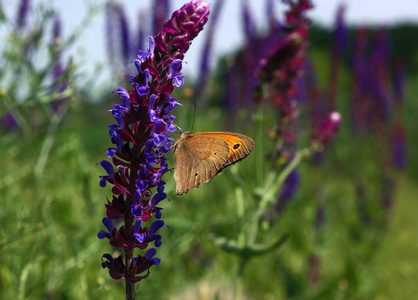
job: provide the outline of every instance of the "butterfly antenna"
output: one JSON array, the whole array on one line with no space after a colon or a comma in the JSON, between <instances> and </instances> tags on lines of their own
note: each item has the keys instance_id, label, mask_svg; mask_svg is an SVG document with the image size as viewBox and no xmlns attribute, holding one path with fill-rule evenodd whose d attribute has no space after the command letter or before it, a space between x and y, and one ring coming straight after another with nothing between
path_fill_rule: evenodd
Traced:
<instances>
[{"instance_id":1,"label":"butterfly antenna","mask_svg":"<svg viewBox=\"0 0 418 300\"><path fill-rule=\"evenodd\" d=\"M194 98L194 111L192 123L192 127L191 132L193 132L195 119L196 112L196 108L197 104L196 106L197 101L196 100L196 95Z\"/></svg>"},{"instance_id":2,"label":"butterfly antenna","mask_svg":"<svg viewBox=\"0 0 418 300\"><path fill-rule=\"evenodd\" d=\"M182 129L174 123L168 115L167 116L169 120L180 132L181 133L182 133Z\"/></svg>"}]
</instances>

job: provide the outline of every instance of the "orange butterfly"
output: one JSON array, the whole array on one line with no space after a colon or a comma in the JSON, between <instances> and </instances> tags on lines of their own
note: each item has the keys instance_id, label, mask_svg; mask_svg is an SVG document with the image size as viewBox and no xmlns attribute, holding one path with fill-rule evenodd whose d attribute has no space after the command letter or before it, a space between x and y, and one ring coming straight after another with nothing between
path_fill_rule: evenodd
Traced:
<instances>
[{"instance_id":1,"label":"orange butterfly","mask_svg":"<svg viewBox=\"0 0 418 300\"><path fill-rule=\"evenodd\" d=\"M180 136L173 147L174 159L174 177L176 181L176 190L178 196L182 195L206 182L210 181L214 176L219 174L227 167L241 160L250 154L254 148L255 142L250 138L242 134L229 132L201 132L197 133L183 132Z\"/></svg>"}]
</instances>

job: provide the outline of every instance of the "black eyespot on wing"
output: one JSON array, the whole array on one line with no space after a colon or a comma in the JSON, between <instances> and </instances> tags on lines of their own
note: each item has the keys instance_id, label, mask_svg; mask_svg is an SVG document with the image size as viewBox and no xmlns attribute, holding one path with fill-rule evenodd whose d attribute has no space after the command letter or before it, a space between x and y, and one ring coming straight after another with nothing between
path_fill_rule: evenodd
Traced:
<instances>
[{"instance_id":1,"label":"black eyespot on wing","mask_svg":"<svg viewBox=\"0 0 418 300\"><path fill-rule=\"evenodd\" d=\"M200 174L197 172L196 171L195 176L198 176Z\"/></svg>"},{"instance_id":2,"label":"black eyespot on wing","mask_svg":"<svg viewBox=\"0 0 418 300\"><path fill-rule=\"evenodd\" d=\"M238 149L240 146L240 144L235 144L233 147L233 149Z\"/></svg>"},{"instance_id":3,"label":"black eyespot on wing","mask_svg":"<svg viewBox=\"0 0 418 300\"><path fill-rule=\"evenodd\" d=\"M214 152L213 155L216 155L218 153Z\"/></svg>"}]
</instances>

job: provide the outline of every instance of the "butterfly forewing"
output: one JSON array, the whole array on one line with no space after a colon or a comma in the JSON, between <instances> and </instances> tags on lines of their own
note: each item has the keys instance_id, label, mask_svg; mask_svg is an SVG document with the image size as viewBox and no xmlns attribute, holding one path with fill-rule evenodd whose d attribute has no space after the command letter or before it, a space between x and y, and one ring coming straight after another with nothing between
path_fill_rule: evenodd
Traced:
<instances>
[{"instance_id":1,"label":"butterfly forewing","mask_svg":"<svg viewBox=\"0 0 418 300\"><path fill-rule=\"evenodd\" d=\"M212 132L216 136L224 139L229 143L230 154L227 163L222 167L224 168L234 163L235 163L249 155L252 151L254 149L255 143L252 139L244 135L236 133L224 132Z\"/></svg>"}]
</instances>

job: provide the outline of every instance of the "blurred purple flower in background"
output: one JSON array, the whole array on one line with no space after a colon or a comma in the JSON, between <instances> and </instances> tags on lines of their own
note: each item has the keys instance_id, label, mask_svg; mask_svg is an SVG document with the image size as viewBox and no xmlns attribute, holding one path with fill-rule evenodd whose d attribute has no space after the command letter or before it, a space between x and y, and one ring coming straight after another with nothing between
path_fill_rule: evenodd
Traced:
<instances>
[{"instance_id":1,"label":"blurred purple flower in background","mask_svg":"<svg viewBox=\"0 0 418 300\"><path fill-rule=\"evenodd\" d=\"M360 28L357 32L356 45L354 49L352 71L353 76L352 87L351 124L354 132L373 138L380 150L380 155L376 156L377 163L381 166L383 179L379 183L382 200L380 206L385 212L385 217L389 212L393 199L394 179L390 174L392 168L403 169L406 164L406 150L405 146L406 140L402 122L402 105L404 94L404 86L405 82L404 69L401 63L395 63L395 69L392 73L391 59L392 47L388 30L383 27L371 32L365 28ZM366 183L357 183L358 204L360 219L368 225L373 219L369 214L370 199L366 197L368 189ZM395 74L392 79L391 73Z\"/></svg>"},{"instance_id":2,"label":"blurred purple flower in background","mask_svg":"<svg viewBox=\"0 0 418 300\"><path fill-rule=\"evenodd\" d=\"M152 15L153 13L152 28L152 33L155 35L159 32L162 27L164 23L168 18L169 16L169 12L171 11L170 6L170 0L153 0Z\"/></svg>"},{"instance_id":3,"label":"blurred purple flower in background","mask_svg":"<svg viewBox=\"0 0 418 300\"><path fill-rule=\"evenodd\" d=\"M29 10L30 10L30 0L21 0L20 3L18 10L16 21L16 27L19 29L24 29L26 26L27 19Z\"/></svg>"},{"instance_id":4,"label":"blurred purple flower in background","mask_svg":"<svg viewBox=\"0 0 418 300\"><path fill-rule=\"evenodd\" d=\"M206 37L203 48L203 51L201 55L200 66L197 85L196 94L197 99L203 92L207 81L207 77L209 72L210 58L212 54L212 47L215 30L217 25L221 9L222 9L223 5L226 1L224 0L217 0L213 5L211 11L211 18L208 24L206 31Z\"/></svg>"},{"instance_id":5,"label":"blurred purple flower in background","mask_svg":"<svg viewBox=\"0 0 418 300\"><path fill-rule=\"evenodd\" d=\"M395 66L394 93L394 119L392 127L391 141L392 163L395 168L400 169L404 169L406 166L407 155L406 150L406 136L404 126L402 122L403 102L404 102L405 92L406 72L404 63L398 59Z\"/></svg>"},{"instance_id":6,"label":"blurred purple flower in background","mask_svg":"<svg viewBox=\"0 0 418 300\"><path fill-rule=\"evenodd\" d=\"M350 118L353 129L358 132L365 133L367 130L367 114L369 102L364 99L367 92L372 83L370 83L371 75L367 67L368 63L364 56L367 49L367 36L368 32L366 28L361 28L357 30L356 35L353 57L352 58L352 72L353 76L352 83L352 96L353 98L351 108L351 116Z\"/></svg>"},{"instance_id":7,"label":"blurred purple flower in background","mask_svg":"<svg viewBox=\"0 0 418 300\"><path fill-rule=\"evenodd\" d=\"M284 182L281 188L282 188L280 195L275 208L275 211L280 214L283 210L288 202L289 201L293 198L299 186L299 173L297 169L294 169L288 176Z\"/></svg>"},{"instance_id":8,"label":"blurred purple flower in background","mask_svg":"<svg viewBox=\"0 0 418 300\"><path fill-rule=\"evenodd\" d=\"M3 127L7 128L7 130L14 130L18 128L19 128L19 126L15 118L11 113L6 113L5 115L0 118L0 125Z\"/></svg>"},{"instance_id":9,"label":"blurred purple flower in background","mask_svg":"<svg viewBox=\"0 0 418 300\"><path fill-rule=\"evenodd\" d=\"M137 35L137 39L136 41L137 43L135 48L135 43L133 47L136 49L141 49L145 48L145 42L144 44L146 37L146 31L147 17L148 15L146 11L142 10L143 11L139 11L138 16L138 22Z\"/></svg>"},{"instance_id":10,"label":"blurred purple flower in background","mask_svg":"<svg viewBox=\"0 0 418 300\"><path fill-rule=\"evenodd\" d=\"M105 24L106 28L106 39L109 58L111 67L114 68L114 72L118 73L122 76L128 72L127 66L133 52L131 45L131 39L128 21L127 19L122 5L118 3L109 2L106 7L106 20Z\"/></svg>"},{"instance_id":11,"label":"blurred purple flower in background","mask_svg":"<svg viewBox=\"0 0 418 300\"><path fill-rule=\"evenodd\" d=\"M387 29L383 28L379 28L376 32L370 32L365 28L361 28L357 31L356 44L352 60L352 72L353 76L352 87L351 123L354 131L363 134L370 133L381 134L385 131L384 128L390 125L401 109L397 103L401 103L403 95L402 88L404 81L402 74L402 68L395 68L395 77L393 83L390 75L391 71L390 61L391 57L391 44L389 35Z\"/></svg>"},{"instance_id":12,"label":"blurred purple flower in background","mask_svg":"<svg viewBox=\"0 0 418 300\"><path fill-rule=\"evenodd\" d=\"M395 122L391 136L391 140L392 160L393 166L398 169L404 169L406 165L406 144L405 146L406 139L404 129L402 125L399 121L395 121Z\"/></svg>"},{"instance_id":13,"label":"blurred purple flower in background","mask_svg":"<svg viewBox=\"0 0 418 300\"><path fill-rule=\"evenodd\" d=\"M334 37L333 41L334 41L331 57L331 67L330 78L328 86L328 110L331 111L336 109L336 100L338 84L338 79L343 58L344 53L346 49L347 45L348 30L344 20L345 5L340 5L338 9L333 33Z\"/></svg>"},{"instance_id":14,"label":"blurred purple flower in background","mask_svg":"<svg viewBox=\"0 0 418 300\"><path fill-rule=\"evenodd\" d=\"M405 79L406 75L405 64L402 60L398 60L396 61L395 70L395 81L394 85L395 93L395 99L396 103L402 103L402 101L405 95Z\"/></svg>"},{"instance_id":15,"label":"blurred purple flower in background","mask_svg":"<svg viewBox=\"0 0 418 300\"><path fill-rule=\"evenodd\" d=\"M63 65L62 60L62 25L60 16L57 13L54 17L53 21L52 36L51 47L56 49L53 54L54 63L52 69L53 82L52 87L52 91L62 92L66 90L68 86L68 82L64 78L66 71ZM51 103L54 110L57 111L62 103L69 98L60 98L56 99Z\"/></svg>"}]
</instances>

